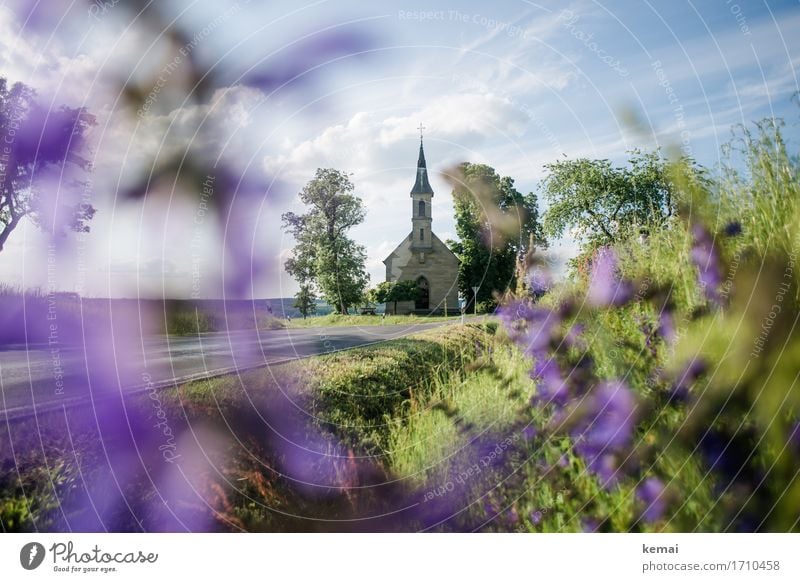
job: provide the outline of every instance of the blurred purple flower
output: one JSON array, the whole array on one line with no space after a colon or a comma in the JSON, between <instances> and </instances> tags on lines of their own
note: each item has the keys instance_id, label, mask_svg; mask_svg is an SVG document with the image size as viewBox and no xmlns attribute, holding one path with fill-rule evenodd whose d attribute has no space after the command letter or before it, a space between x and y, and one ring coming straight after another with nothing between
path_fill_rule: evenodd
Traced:
<instances>
[{"instance_id":1,"label":"blurred purple flower","mask_svg":"<svg viewBox=\"0 0 800 582\"><path fill-rule=\"evenodd\" d=\"M699 223L695 223L691 229L694 241L690 254L692 261L698 269L698 283L708 300L717 306L721 303L719 289L722 282L722 273L718 251L710 234L706 228Z\"/></svg>"},{"instance_id":2,"label":"blurred purple flower","mask_svg":"<svg viewBox=\"0 0 800 582\"><path fill-rule=\"evenodd\" d=\"M582 404L584 409L582 417L571 433L575 443L573 450L586 461L588 469L600 477L603 486L613 485L617 479L617 454L623 454L628 448L632 441L636 412L636 401L632 392L622 381L609 381L598 385Z\"/></svg>"},{"instance_id":3,"label":"blurred purple flower","mask_svg":"<svg viewBox=\"0 0 800 582\"><path fill-rule=\"evenodd\" d=\"M617 272L618 260L615 251L607 247L598 249L593 259L587 299L590 305L597 307L620 306L628 302L633 296L631 283L620 279Z\"/></svg>"},{"instance_id":4,"label":"blurred purple flower","mask_svg":"<svg viewBox=\"0 0 800 582\"><path fill-rule=\"evenodd\" d=\"M363 30L354 29L346 31L324 31L285 46L286 54L276 59L270 59L266 66L253 68L242 77L228 80L230 84L234 82L256 87L266 92L271 92L283 86L307 83L322 71L330 70L338 61L348 59L362 59L368 57L374 45L372 38Z\"/></svg>"},{"instance_id":5,"label":"blurred purple flower","mask_svg":"<svg viewBox=\"0 0 800 582\"><path fill-rule=\"evenodd\" d=\"M674 317L672 311L665 308L659 313L659 323L657 331L659 333L666 343L671 344L677 339L677 333L675 328Z\"/></svg>"},{"instance_id":6,"label":"blurred purple flower","mask_svg":"<svg viewBox=\"0 0 800 582\"><path fill-rule=\"evenodd\" d=\"M582 350L586 350L587 348L586 344L582 337L586 327L582 324L576 324L571 326L564 337L564 343L569 347L573 347Z\"/></svg>"},{"instance_id":7,"label":"blurred purple flower","mask_svg":"<svg viewBox=\"0 0 800 582\"><path fill-rule=\"evenodd\" d=\"M535 439L538 433L537 429L533 426L529 424L529 425L522 429L522 435L525 441L529 442Z\"/></svg>"},{"instance_id":8,"label":"blurred purple flower","mask_svg":"<svg viewBox=\"0 0 800 582\"><path fill-rule=\"evenodd\" d=\"M530 512L530 521L535 525L537 525L541 523L543 516L542 512L538 510L537 510Z\"/></svg>"},{"instance_id":9,"label":"blurred purple flower","mask_svg":"<svg viewBox=\"0 0 800 582\"><path fill-rule=\"evenodd\" d=\"M539 266L537 266L529 271L526 278L527 285L531 293L535 297L540 297L546 293L552 286L553 282L553 278L550 271Z\"/></svg>"},{"instance_id":10,"label":"blurred purple flower","mask_svg":"<svg viewBox=\"0 0 800 582\"><path fill-rule=\"evenodd\" d=\"M581 521L582 528L584 532L588 533L592 533L597 532L600 526L597 520L593 518L582 518Z\"/></svg>"},{"instance_id":11,"label":"blurred purple flower","mask_svg":"<svg viewBox=\"0 0 800 582\"><path fill-rule=\"evenodd\" d=\"M659 520L663 515L666 508L666 502L663 496L665 488L662 482L654 476L646 479L637 487L636 494L637 499L643 503L645 507L642 513L641 518L647 522L651 523Z\"/></svg>"},{"instance_id":12,"label":"blurred purple flower","mask_svg":"<svg viewBox=\"0 0 800 582\"><path fill-rule=\"evenodd\" d=\"M561 320L559 314L549 309L535 306L529 300L513 300L499 307L495 312L507 330L511 339L521 346L528 357L541 358L550 346L553 338L554 332Z\"/></svg>"},{"instance_id":13,"label":"blurred purple flower","mask_svg":"<svg viewBox=\"0 0 800 582\"><path fill-rule=\"evenodd\" d=\"M690 396L690 389L697 379L707 371L708 367L707 363L702 358L696 357L688 364L684 368L678 377L672 388L670 397L672 401L681 402L685 402L689 400Z\"/></svg>"},{"instance_id":14,"label":"blurred purple flower","mask_svg":"<svg viewBox=\"0 0 800 582\"><path fill-rule=\"evenodd\" d=\"M544 356L542 359L537 359L530 374L531 378L538 381L535 395L532 398L532 405L544 405L552 403L562 407L569 400L569 394L568 387L564 379L555 358Z\"/></svg>"}]
</instances>

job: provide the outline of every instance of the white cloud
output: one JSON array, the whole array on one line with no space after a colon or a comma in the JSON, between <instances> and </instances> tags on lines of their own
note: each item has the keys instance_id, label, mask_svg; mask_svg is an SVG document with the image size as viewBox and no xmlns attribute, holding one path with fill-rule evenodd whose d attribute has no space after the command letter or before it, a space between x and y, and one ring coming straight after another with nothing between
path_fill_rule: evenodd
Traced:
<instances>
[{"instance_id":1,"label":"white cloud","mask_svg":"<svg viewBox=\"0 0 800 582\"><path fill-rule=\"evenodd\" d=\"M267 156L264 163L267 171L284 177L290 181L301 182L307 180L314 168L335 166L352 172L373 173L386 169L413 163L409 142L417 136L417 125L420 120L428 120L426 134L437 141L458 143L462 147L481 143L488 137L503 134L517 136L521 135L527 122L525 115L507 98L490 93L447 94L411 114L399 116L388 116L375 112L357 112L347 122L326 128L317 136L296 144L288 143L284 146L285 152Z\"/></svg>"}]
</instances>

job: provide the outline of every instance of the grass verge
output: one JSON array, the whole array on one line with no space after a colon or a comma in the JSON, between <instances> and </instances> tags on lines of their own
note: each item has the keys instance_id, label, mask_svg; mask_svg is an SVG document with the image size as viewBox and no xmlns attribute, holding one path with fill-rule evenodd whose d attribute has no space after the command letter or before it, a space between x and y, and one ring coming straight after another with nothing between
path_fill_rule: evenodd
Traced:
<instances>
[{"instance_id":1,"label":"grass verge","mask_svg":"<svg viewBox=\"0 0 800 582\"><path fill-rule=\"evenodd\" d=\"M403 339L278 366L188 384L128 399L123 403L111 400L95 403L94 409L67 409L7 425L7 437L0 441L0 523L4 531L345 531L414 529L416 522L379 519L375 515L392 515L385 506L405 498L406 485L392 482L386 455L392 425L411 401L430 388L434 375L462 374L466 364L475 358L491 335L492 326L467 325L434 329Z\"/></svg>"}]
</instances>

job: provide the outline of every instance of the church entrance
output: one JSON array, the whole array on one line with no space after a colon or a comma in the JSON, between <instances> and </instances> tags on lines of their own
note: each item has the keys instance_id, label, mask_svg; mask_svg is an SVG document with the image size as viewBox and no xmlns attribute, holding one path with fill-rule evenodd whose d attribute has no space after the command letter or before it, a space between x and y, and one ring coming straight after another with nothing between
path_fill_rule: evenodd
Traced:
<instances>
[{"instance_id":1,"label":"church entrance","mask_svg":"<svg viewBox=\"0 0 800 582\"><path fill-rule=\"evenodd\" d=\"M429 309L429 285L428 281L424 276L420 276L417 280L417 286L419 290L419 295L415 302L415 309Z\"/></svg>"}]
</instances>

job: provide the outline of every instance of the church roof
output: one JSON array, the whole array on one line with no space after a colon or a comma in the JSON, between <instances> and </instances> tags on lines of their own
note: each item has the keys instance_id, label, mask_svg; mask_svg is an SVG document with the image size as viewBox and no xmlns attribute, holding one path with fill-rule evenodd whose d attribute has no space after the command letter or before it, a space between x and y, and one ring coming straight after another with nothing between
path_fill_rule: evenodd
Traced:
<instances>
[{"instance_id":1,"label":"church roof","mask_svg":"<svg viewBox=\"0 0 800 582\"><path fill-rule=\"evenodd\" d=\"M421 137L420 142L419 157L417 167L416 181L411 191L411 194L417 194L424 193L433 195L433 190L429 183L422 140Z\"/></svg>"}]
</instances>

